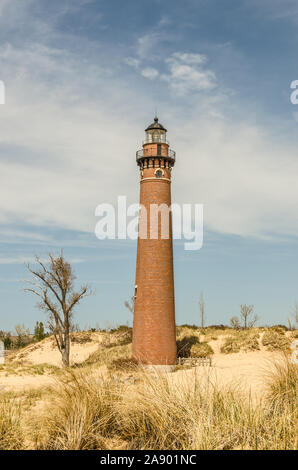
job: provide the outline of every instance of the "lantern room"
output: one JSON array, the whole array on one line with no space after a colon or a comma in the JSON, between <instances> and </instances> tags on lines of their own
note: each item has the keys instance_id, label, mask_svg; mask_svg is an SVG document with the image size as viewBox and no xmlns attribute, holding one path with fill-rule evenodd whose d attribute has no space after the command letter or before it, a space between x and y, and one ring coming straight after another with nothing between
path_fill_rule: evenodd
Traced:
<instances>
[{"instance_id":1,"label":"lantern room","mask_svg":"<svg viewBox=\"0 0 298 470\"><path fill-rule=\"evenodd\" d=\"M167 143L166 138L166 134L167 130L160 124L157 117L155 117L153 123L148 126L145 130L145 139L144 143Z\"/></svg>"}]
</instances>

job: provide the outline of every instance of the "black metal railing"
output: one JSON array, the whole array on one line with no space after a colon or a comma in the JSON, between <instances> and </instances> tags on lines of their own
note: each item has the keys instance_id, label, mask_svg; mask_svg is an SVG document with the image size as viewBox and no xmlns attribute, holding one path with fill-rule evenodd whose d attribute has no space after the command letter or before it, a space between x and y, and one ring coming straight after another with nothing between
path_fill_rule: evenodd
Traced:
<instances>
[{"instance_id":1,"label":"black metal railing","mask_svg":"<svg viewBox=\"0 0 298 470\"><path fill-rule=\"evenodd\" d=\"M167 149L167 154L163 154L162 150L160 154L158 154L158 149L144 149L146 150L142 149L136 152L136 161L138 162L141 160L154 157L155 158L163 158L171 160L173 162L175 162L176 156L176 152L171 149Z\"/></svg>"}]
</instances>

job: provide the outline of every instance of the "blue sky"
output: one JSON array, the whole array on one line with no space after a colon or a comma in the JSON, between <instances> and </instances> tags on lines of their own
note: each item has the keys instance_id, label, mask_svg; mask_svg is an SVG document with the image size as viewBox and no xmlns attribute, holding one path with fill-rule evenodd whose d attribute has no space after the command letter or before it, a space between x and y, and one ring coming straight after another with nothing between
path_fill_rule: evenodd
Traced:
<instances>
[{"instance_id":1,"label":"blue sky","mask_svg":"<svg viewBox=\"0 0 298 470\"><path fill-rule=\"evenodd\" d=\"M119 195L127 195L129 202L138 201L138 173L135 162L135 152L141 145L144 129L152 120L156 107L161 121L169 130L168 137L177 154L177 162L173 172L173 201L180 203L204 203L204 247L199 251L185 252L181 241L174 244L177 323L197 323L199 318L198 301L201 290L205 296L208 323L227 323L230 317L239 313L239 303L253 304L262 324L285 323L298 293L297 144L298 107L290 102L290 83L297 79L298 7L296 0L209 0L161 1L51 0L0 0L0 79L6 84L6 104L0 106L0 329L13 329L15 324L23 322L31 328L43 315L35 307L35 299L24 293L25 261L32 261L35 253L44 257L48 251L58 252L61 247L73 263L79 283L89 282L97 293L81 303L75 319L82 327L132 322L123 302L133 294L136 248L134 241L98 241L94 234L96 205L105 202L115 203Z\"/></svg>"}]
</instances>

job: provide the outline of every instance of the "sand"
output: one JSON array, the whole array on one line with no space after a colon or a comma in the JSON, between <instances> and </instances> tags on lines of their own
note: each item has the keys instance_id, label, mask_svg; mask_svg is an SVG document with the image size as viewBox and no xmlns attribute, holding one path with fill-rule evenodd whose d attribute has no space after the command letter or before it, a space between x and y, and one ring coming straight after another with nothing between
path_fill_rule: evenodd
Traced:
<instances>
[{"instance_id":1,"label":"sand","mask_svg":"<svg viewBox=\"0 0 298 470\"><path fill-rule=\"evenodd\" d=\"M61 355L53 338L48 338L37 344L30 345L23 349L18 353L13 356L13 361L31 365L48 364L60 367L62 366ZM79 364L85 361L91 354L97 350L103 339L103 334L95 332L90 334L90 341L80 343L78 342L72 342L71 347L70 361L71 365ZM80 333L75 336L79 338ZM81 336L84 342L84 335Z\"/></svg>"},{"instance_id":2,"label":"sand","mask_svg":"<svg viewBox=\"0 0 298 470\"><path fill-rule=\"evenodd\" d=\"M251 393L253 397L261 397L265 390L264 378L272 366L272 362L281 357L280 353L267 352L260 344L260 351L252 352L244 352L229 354L220 354L220 346L224 339L224 335L217 340L209 343L215 351L212 360L212 366L199 366L189 369L179 370L171 374L171 380L191 384L196 380L203 384L217 384L221 387L235 386L247 392ZM0 370L0 391L18 391L37 388L51 385L55 385L56 377L47 372L42 375L30 373L30 365L48 364L54 366L61 367L61 356L52 338L48 338L41 342L23 349L11 359L12 363L21 363L29 368L15 374ZM92 333L89 341L80 343L76 342L71 345L71 364L81 363L97 350L103 340L103 333ZM102 375L102 367L97 373Z\"/></svg>"}]
</instances>

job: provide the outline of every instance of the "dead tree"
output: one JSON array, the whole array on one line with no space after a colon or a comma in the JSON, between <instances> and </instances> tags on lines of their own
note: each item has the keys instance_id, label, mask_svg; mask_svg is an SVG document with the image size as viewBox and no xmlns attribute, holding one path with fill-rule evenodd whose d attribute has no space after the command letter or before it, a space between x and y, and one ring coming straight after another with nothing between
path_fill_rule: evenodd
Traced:
<instances>
[{"instance_id":1,"label":"dead tree","mask_svg":"<svg viewBox=\"0 0 298 470\"><path fill-rule=\"evenodd\" d=\"M294 329L298 327L298 302L296 301L295 300L294 305L291 310L291 315L294 321ZM289 325L291 330L293 329L293 327L292 323L288 318Z\"/></svg>"},{"instance_id":2,"label":"dead tree","mask_svg":"<svg viewBox=\"0 0 298 470\"><path fill-rule=\"evenodd\" d=\"M41 299L37 306L48 315L48 327L53 334L58 348L62 357L62 362L64 367L69 367L70 347L70 334L74 307L86 296L91 294L90 288L86 285L81 287L79 291L74 292L74 280L76 279L71 266L65 259L62 253L56 257L50 253L48 263L44 263L36 256L36 270L27 264L27 268L34 278L34 280L25 281L32 285L24 291L32 292Z\"/></svg>"},{"instance_id":3,"label":"dead tree","mask_svg":"<svg viewBox=\"0 0 298 470\"><path fill-rule=\"evenodd\" d=\"M203 292L201 292L199 302L199 306L201 318L201 328L203 329L205 325L205 303L203 295Z\"/></svg>"},{"instance_id":4,"label":"dead tree","mask_svg":"<svg viewBox=\"0 0 298 470\"><path fill-rule=\"evenodd\" d=\"M233 316L230 320L230 324L232 328L236 330L240 330L241 327L239 319L237 316Z\"/></svg>"},{"instance_id":5,"label":"dead tree","mask_svg":"<svg viewBox=\"0 0 298 470\"><path fill-rule=\"evenodd\" d=\"M243 321L243 325L244 329L251 328L255 325L258 320L258 319L257 315L254 315L254 306L252 305L241 304L240 307L240 315Z\"/></svg>"}]
</instances>

